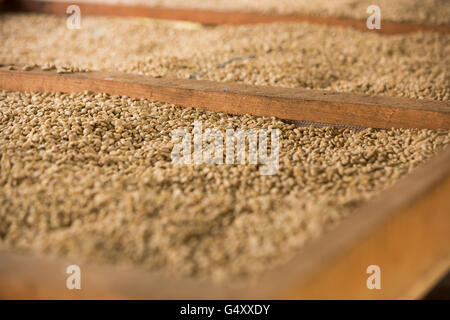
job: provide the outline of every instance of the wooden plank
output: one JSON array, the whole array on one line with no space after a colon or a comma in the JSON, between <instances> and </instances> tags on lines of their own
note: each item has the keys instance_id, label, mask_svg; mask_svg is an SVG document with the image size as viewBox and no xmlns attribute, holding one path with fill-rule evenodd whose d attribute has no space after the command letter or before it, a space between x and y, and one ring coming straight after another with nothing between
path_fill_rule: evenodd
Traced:
<instances>
[{"instance_id":1,"label":"wooden plank","mask_svg":"<svg viewBox=\"0 0 450 320\"><path fill-rule=\"evenodd\" d=\"M242 282L239 287L201 282L185 279L166 278L137 269L106 266L81 265L82 275L82 290L67 290L65 286L67 266L74 263L74 259L56 259L47 257L0 252L0 298L113 298L203 299L294 298L382 299L421 298L425 292L415 289L430 272L436 273L435 266L449 257L450 253L450 177L450 147L361 207L333 230L311 243L293 259L289 263L262 274L259 282ZM366 286L366 267L373 264L379 265L381 269L381 290L369 290ZM434 278L441 276L446 272L445 265ZM412 289L416 294L411 296Z\"/></svg>"},{"instance_id":2,"label":"wooden plank","mask_svg":"<svg viewBox=\"0 0 450 320\"><path fill-rule=\"evenodd\" d=\"M3 65L0 69L0 89L6 90L23 91L76 92L87 90L167 102L189 107L198 107L213 111L234 114L251 114L259 116L273 116L284 119L352 126L380 128L413 128L450 129L450 102L430 101L381 96L369 96L357 94L291 88L256 86L185 79L177 79L155 78L137 75L97 72L65 74L58 74L54 71L42 71L38 68L31 71L22 71L21 66L16 66L16 70L8 70L8 65Z\"/></svg>"},{"instance_id":3,"label":"wooden plank","mask_svg":"<svg viewBox=\"0 0 450 320\"><path fill-rule=\"evenodd\" d=\"M436 261L432 267L421 275L420 279L418 279L415 283L404 295L406 299L413 299L418 297L421 299L429 299L430 291L435 291L436 293L444 291L445 287L441 287L440 281L443 275L447 274L450 270L450 254L441 261ZM447 294L450 299L450 286L447 289Z\"/></svg>"},{"instance_id":4,"label":"wooden plank","mask_svg":"<svg viewBox=\"0 0 450 320\"><path fill-rule=\"evenodd\" d=\"M431 300L450 300L450 267L447 274L442 278L438 280L440 281L433 288L430 292L428 292L424 299Z\"/></svg>"},{"instance_id":5,"label":"wooden plank","mask_svg":"<svg viewBox=\"0 0 450 320\"><path fill-rule=\"evenodd\" d=\"M288 22L302 22L340 27L349 27L364 31L368 31L377 32L385 34L397 34L421 31L432 31L444 33L450 33L450 25L430 25L415 23L404 23L384 21L380 30L371 30L367 29L365 20L298 15L265 14L253 12L221 11L201 9L157 7L137 5L104 4L80 2L37 1L33 0L16 0L10 4L10 9L41 13L66 14L67 5L76 4L80 7L82 15L97 15L131 17L144 17L160 19L179 20L189 21L207 24L228 24L233 25L263 23Z\"/></svg>"},{"instance_id":6,"label":"wooden plank","mask_svg":"<svg viewBox=\"0 0 450 320\"><path fill-rule=\"evenodd\" d=\"M285 283L291 283L291 289L287 295L289 297L312 299L316 298L371 299L404 299L421 298L437 278L443 276L450 266L450 198L450 147L422 166L355 212L350 218L342 222L336 230L325 235L296 258L278 271L281 277L286 277ZM378 265L381 269L381 290L367 290L366 280L369 275L365 272L368 265ZM305 280L300 276L296 283L292 269L310 276Z\"/></svg>"}]
</instances>

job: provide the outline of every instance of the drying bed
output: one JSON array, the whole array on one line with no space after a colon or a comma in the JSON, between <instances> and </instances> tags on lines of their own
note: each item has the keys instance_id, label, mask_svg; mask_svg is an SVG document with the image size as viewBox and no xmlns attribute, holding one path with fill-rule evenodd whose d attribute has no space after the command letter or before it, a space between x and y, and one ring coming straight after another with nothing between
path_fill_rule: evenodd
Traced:
<instances>
[{"instance_id":1,"label":"drying bed","mask_svg":"<svg viewBox=\"0 0 450 320\"><path fill-rule=\"evenodd\" d=\"M379 95L401 96L419 99L448 100L449 94L450 35L435 33L419 33L386 37L353 30L303 24L276 24L272 25L204 27L196 25L150 21L142 19L104 18L83 18L83 27L79 30L67 30L65 17L44 15L13 15L3 15L0 24L3 42L0 51L0 63L17 63L45 65L81 69L115 71L161 77L187 78L258 85L328 90Z\"/></svg>"},{"instance_id":2,"label":"drying bed","mask_svg":"<svg viewBox=\"0 0 450 320\"><path fill-rule=\"evenodd\" d=\"M364 19L368 17L366 11L369 6L374 4L378 5L381 9L383 19L390 21L408 22L412 21L433 24L450 24L450 4L444 0L399 0L395 1L385 0L379 0L375 3L369 0L350 0L316 1L312 2L307 0L250 0L242 1L236 0L232 1L226 0L199 0L186 2L182 0L82 0L77 2L112 4L141 5L158 7L204 9L209 9L221 11L235 11L289 14L291 15L296 14L318 16L328 16L345 18ZM69 0L58 0L64 2Z\"/></svg>"},{"instance_id":3,"label":"drying bed","mask_svg":"<svg viewBox=\"0 0 450 320\"><path fill-rule=\"evenodd\" d=\"M293 261L304 268L319 258L310 250L316 251L318 241L321 248L341 243L358 230L383 226L382 215L390 214L388 231L396 230L400 207L423 211L423 200L428 211L419 226L413 213L405 215L414 223L406 228L404 220L399 231L414 233L401 240L411 243L422 242L417 249L422 251L433 237L445 237L446 201L435 193L446 193L449 151L443 149L449 142L449 131L406 129L386 130L301 127L277 119L227 115L133 98L90 93L27 93L2 91L1 96L1 201L2 271L22 275L21 281L31 282L23 267L32 261L50 273L58 269L34 294L49 297L63 293L54 285L62 263L35 257L36 252L65 256L64 260L82 265L92 283L100 284L99 288L85 291L83 297L131 297L225 297L274 296L266 291L276 283L286 285L279 272L289 265L292 274ZM262 176L255 165L196 165L174 166L171 162L171 130L180 126L192 129L195 120L202 121L203 127L280 129L280 167L277 176ZM93 264L112 264L139 266L132 272L93 268ZM5 290L28 297L13 281L14 276L3 280ZM269 274L272 284L261 290L249 291ZM5 253L5 249L26 252L34 251L34 255L25 258ZM204 279L220 283L226 279L226 289L197 281ZM442 153L420 169L413 169L436 153ZM427 224L440 222L441 227L429 234ZM238 295L230 284L247 288ZM430 247L429 253L442 255L441 249ZM289 291L280 291L283 297L295 297ZM151 276L142 276L145 269L153 271ZM118 276L120 283L107 290ZM307 291L306 297L314 297L314 291ZM372 244L369 258L376 251ZM185 277L195 277L194 283ZM393 249L386 245L382 251ZM406 293L397 291L393 296ZM105 288L104 281L111 283ZM437 189L433 186L444 183Z\"/></svg>"},{"instance_id":4,"label":"drying bed","mask_svg":"<svg viewBox=\"0 0 450 320\"><path fill-rule=\"evenodd\" d=\"M365 199L369 199L413 169L450 142L449 131L417 130L360 130L305 127L299 128L276 119L247 116L231 116L142 100L99 94L59 94L2 92L0 114L1 178L1 244L3 248L26 249L50 253L75 255L91 262L124 262L140 265L152 271L163 271L172 276L197 276L222 280L249 275L287 259L306 242L342 219ZM192 129L196 120L202 122L203 129L216 128L224 132L228 129L280 129L279 168L277 174L270 176L261 175L258 165L172 165L171 152L175 143L171 141L171 132L178 128Z\"/></svg>"},{"instance_id":5,"label":"drying bed","mask_svg":"<svg viewBox=\"0 0 450 320\"><path fill-rule=\"evenodd\" d=\"M448 19L448 14L450 7L444 0L430 0L426 1L406 0L391 2L382 0L378 2L382 16L382 27L374 30L367 28L366 20L369 15L368 10L374 10L371 3L367 1L341 1L308 3L304 1L247 1L238 5L232 1L196 2L188 4L179 1L145 2L103 1L77 1L70 4L76 4L84 15L138 17L173 20L190 21L211 25L224 24L237 25L282 22L301 22L355 29L389 35L422 31L432 31L446 33L450 33L450 25ZM66 15L68 1L36 0L11 0L6 3L5 7L11 11L20 11ZM422 6L422 10L417 9Z\"/></svg>"},{"instance_id":6,"label":"drying bed","mask_svg":"<svg viewBox=\"0 0 450 320\"><path fill-rule=\"evenodd\" d=\"M0 52L0 79L1 91L0 233L1 241L0 263L1 297L37 297L232 298L419 297L448 266L449 221L450 157L448 130L448 78L446 64L449 36L432 33L387 38L346 30L299 24L245 27L204 27L200 25L112 19L86 20L87 33L71 33L67 40L62 36L65 19L34 15L6 15L1 23L7 49ZM192 129L200 122L203 128L234 129L280 129L280 157L277 175L261 175L259 165L174 165L171 161L174 144L169 133L180 127ZM66 264L81 264L89 289L71 293L62 289ZM385 285L382 292L367 291L365 267L375 262L382 266ZM295 122L257 115L275 115L294 120L325 120L351 128L298 126ZM49 29L37 38L36 32L22 32L19 24L33 25L47 22ZM267 48L257 36L248 41L247 33L285 35L280 41L271 37ZM399 78L367 77L381 66L385 75L395 69ZM154 80L145 76L101 73L98 69L156 76ZM332 39L356 38L350 50ZM116 43L108 53L89 43ZM389 129L389 125L412 128L418 124L428 129ZM371 122L384 129L354 128ZM139 30L156 32L148 42ZM42 271L37 279L29 268L31 264ZM393 97L361 96L356 93L389 95ZM176 46L157 40L164 37L172 39ZM365 67L370 71L361 79L356 77ZM360 119L353 115L367 111L370 116ZM324 41L319 46L307 44L318 38ZM300 110L313 115L312 119L302 118ZM218 45L224 37L230 43L223 48ZM270 85L266 87L244 86L240 83ZM72 60L66 60L59 50L65 50ZM376 62L362 59L369 52ZM298 49L306 59L295 60ZM403 100L399 96L431 100ZM85 86L96 92L78 92ZM219 113L198 109L202 105ZM285 75L294 66L293 78ZM113 39L105 30L115 30ZM356 65L355 73L346 69ZM56 51L41 50L52 46Z\"/></svg>"}]
</instances>

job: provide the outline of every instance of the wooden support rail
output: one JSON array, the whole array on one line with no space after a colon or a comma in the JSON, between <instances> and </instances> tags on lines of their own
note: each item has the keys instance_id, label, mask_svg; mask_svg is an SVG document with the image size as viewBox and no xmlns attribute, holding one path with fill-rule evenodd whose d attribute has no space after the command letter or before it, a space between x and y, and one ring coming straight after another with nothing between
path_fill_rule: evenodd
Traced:
<instances>
[{"instance_id":1,"label":"wooden support rail","mask_svg":"<svg viewBox=\"0 0 450 320\"><path fill-rule=\"evenodd\" d=\"M6 64L0 67L0 89L18 91L80 92L86 90L166 102L188 107L197 107L213 111L234 114L250 114L258 116L273 116L284 119L340 125L379 128L413 128L450 129L450 102L429 101L383 96L370 96L358 94L291 88L256 86L232 83L225 83L185 79L169 79L127 74L96 72L64 74L58 74L54 71L41 71L38 67L30 71L22 71L21 66L15 66L16 70L9 70Z\"/></svg>"},{"instance_id":2,"label":"wooden support rail","mask_svg":"<svg viewBox=\"0 0 450 320\"><path fill-rule=\"evenodd\" d=\"M145 17L159 19L180 20L196 22L204 24L229 24L233 25L263 23L286 22L302 22L340 27L351 27L363 31L379 32L385 34L397 34L421 31L432 31L444 33L450 33L450 25L431 25L416 23L410 23L383 21L382 26L380 30L368 30L366 26L366 21L362 20L346 18L323 17L302 15L266 14L254 12L228 11L221 11L202 9L156 7L141 5L104 4L98 3L76 2L43 1L33 0L17 0L9 2L9 10L15 10L41 13L62 14L66 14L67 7L72 4L76 4L80 7L82 15L96 15L111 16L134 17Z\"/></svg>"}]
</instances>

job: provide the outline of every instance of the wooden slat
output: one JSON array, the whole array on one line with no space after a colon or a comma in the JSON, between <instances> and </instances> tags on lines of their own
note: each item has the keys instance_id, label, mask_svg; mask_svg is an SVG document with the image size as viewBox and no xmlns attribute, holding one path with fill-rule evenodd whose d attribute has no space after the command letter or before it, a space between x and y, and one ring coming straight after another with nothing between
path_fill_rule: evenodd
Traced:
<instances>
[{"instance_id":1,"label":"wooden slat","mask_svg":"<svg viewBox=\"0 0 450 320\"><path fill-rule=\"evenodd\" d=\"M379 32L385 34L397 34L421 31L432 31L444 33L450 33L450 25L430 25L414 23L405 23L382 21L382 26L380 30L371 30L367 29L365 20L298 15L265 14L253 12L225 11L221 11L202 9L176 8L156 7L137 5L106 4L79 2L38 1L32 0L18 0L11 1L10 8L17 10L42 13L66 14L67 5L76 4L80 7L82 15L94 15L155 18L159 19L180 20L196 22L206 24L229 24L233 25L263 23L286 22L302 22L325 25L340 27L351 27L363 31Z\"/></svg>"},{"instance_id":2,"label":"wooden slat","mask_svg":"<svg viewBox=\"0 0 450 320\"><path fill-rule=\"evenodd\" d=\"M366 203L334 229L311 243L287 264L262 274L260 281L251 283L241 282L239 287L199 282L193 280L166 278L137 269L87 265L81 264L82 276L82 290L68 291L65 286L66 276L65 269L69 264L79 264L77 259L55 259L47 257L0 252L0 298L160 298L202 299L295 298L384 299L421 298L434 281L444 274L449 265L450 247L450 178L450 149L447 149L374 199ZM366 267L373 264L379 265L381 269L381 290L369 290L366 286ZM445 264L436 273L435 266ZM422 289L417 291L418 283Z\"/></svg>"},{"instance_id":3,"label":"wooden slat","mask_svg":"<svg viewBox=\"0 0 450 320\"><path fill-rule=\"evenodd\" d=\"M6 90L23 91L76 92L87 90L167 102L189 107L198 107L213 111L234 114L250 114L260 116L273 116L284 119L352 126L380 128L411 128L450 129L450 102L417 100L384 96L369 96L357 94L290 88L254 86L232 83L223 83L184 79L170 79L124 74L98 72L63 74L58 74L54 71L42 71L38 69L30 71L21 71L21 66L16 66L17 70L9 70L5 64L0 70L0 89Z\"/></svg>"},{"instance_id":4,"label":"wooden slat","mask_svg":"<svg viewBox=\"0 0 450 320\"><path fill-rule=\"evenodd\" d=\"M342 222L338 228L323 237L295 259L278 271L281 278L286 278L285 283L291 283L291 289L286 296L304 299L324 298L365 299L404 299L421 298L441 276L445 274L450 267L450 189L450 147L362 207L350 218ZM364 270L371 264L381 266L381 290L368 290L366 286L367 275ZM295 272L309 275L306 280L301 276L295 281Z\"/></svg>"}]
</instances>

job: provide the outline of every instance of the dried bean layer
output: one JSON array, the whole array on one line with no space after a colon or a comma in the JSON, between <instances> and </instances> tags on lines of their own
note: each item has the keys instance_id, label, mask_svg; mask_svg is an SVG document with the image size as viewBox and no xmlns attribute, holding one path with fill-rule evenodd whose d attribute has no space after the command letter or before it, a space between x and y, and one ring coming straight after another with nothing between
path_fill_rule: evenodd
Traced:
<instances>
[{"instance_id":1,"label":"dried bean layer","mask_svg":"<svg viewBox=\"0 0 450 320\"><path fill-rule=\"evenodd\" d=\"M0 47L0 63L12 63L37 64L46 69L56 66L60 72L91 70L116 71L154 76L200 79L251 84L363 93L373 95L403 96L412 98L448 101L450 97L450 35L431 33L418 33L388 37L349 29L302 24L283 24L205 27L189 23L160 22L148 19L91 18L82 16L81 30L69 30L66 25L66 18L44 15L3 15L0 20L0 28L2 43Z\"/></svg>"},{"instance_id":2,"label":"dried bean layer","mask_svg":"<svg viewBox=\"0 0 450 320\"><path fill-rule=\"evenodd\" d=\"M76 257L74 261L137 265L155 272L162 271L167 275L206 278L218 281L246 277L286 261L306 243L334 226L359 205L402 177L450 142L450 132L426 130L355 130L329 127L298 127L277 119L249 116L234 116L167 104L104 94L21 93L0 91L0 249L27 250ZM191 130L195 119L203 122L203 128L232 129L280 129L280 167L277 175L262 176L257 165L174 165L171 161L171 130L183 127Z\"/></svg>"}]
</instances>

